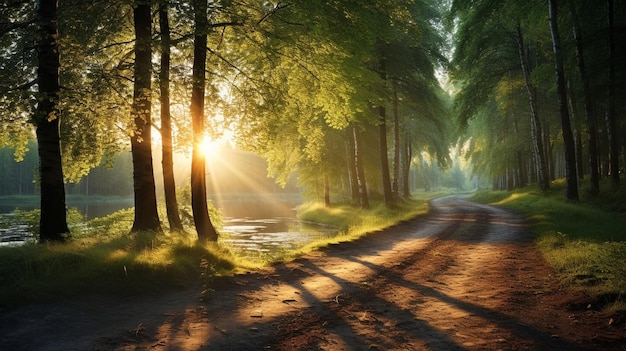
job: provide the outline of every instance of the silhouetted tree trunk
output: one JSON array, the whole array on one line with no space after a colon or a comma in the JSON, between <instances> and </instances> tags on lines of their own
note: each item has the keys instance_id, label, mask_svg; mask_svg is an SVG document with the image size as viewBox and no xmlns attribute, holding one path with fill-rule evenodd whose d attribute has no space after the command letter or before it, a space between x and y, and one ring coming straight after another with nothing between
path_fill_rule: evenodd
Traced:
<instances>
[{"instance_id":1,"label":"silhouetted tree trunk","mask_svg":"<svg viewBox=\"0 0 626 351\"><path fill-rule=\"evenodd\" d=\"M541 190L544 191L548 190L550 186L545 153L542 136L542 131L541 124L538 117L537 112L535 93L530 81L530 70L522 33L519 23L517 26L517 41L521 67L525 82L526 89L529 97L531 121L531 134L536 160L538 183Z\"/></svg>"},{"instance_id":2,"label":"silhouetted tree trunk","mask_svg":"<svg viewBox=\"0 0 626 351\"><path fill-rule=\"evenodd\" d=\"M615 52L614 5L613 0L607 0L608 32L609 63L608 84L608 96L606 116L607 130L609 141L609 149L610 155L609 159L610 165L610 175L612 184L615 188L620 185L619 166L619 153L620 145L618 128L616 123L615 108L615 65L616 57Z\"/></svg>"},{"instance_id":3,"label":"silhouetted tree trunk","mask_svg":"<svg viewBox=\"0 0 626 351\"><path fill-rule=\"evenodd\" d=\"M564 73L560 38L557 19L557 11L558 9L557 0L549 0L549 4L550 28L552 37L556 76L557 91L560 119L561 121L565 155L566 187L566 201L578 201L578 190L576 170L575 144L571 126L567 102L567 94Z\"/></svg>"},{"instance_id":4,"label":"silhouetted tree trunk","mask_svg":"<svg viewBox=\"0 0 626 351\"><path fill-rule=\"evenodd\" d=\"M168 15L168 6L166 1L159 4L159 19L161 34L161 70L159 75L159 79L161 99L161 109L160 113L161 121L162 155L162 163L165 201L168 220L170 226L170 230L183 230L178 208L176 193L176 189L173 166L172 135L172 129L170 107L170 94L169 90L170 76L170 29Z\"/></svg>"},{"instance_id":5,"label":"silhouetted tree trunk","mask_svg":"<svg viewBox=\"0 0 626 351\"><path fill-rule=\"evenodd\" d=\"M594 195L598 194L600 189L599 181L597 135L597 125L593 100L584 57L584 51L582 33L578 16L572 2L570 0L573 22L573 34L575 42L577 62L578 70L583 87L584 107L585 117L587 129L587 139L589 156L590 188L590 193Z\"/></svg>"},{"instance_id":6,"label":"silhouetted tree trunk","mask_svg":"<svg viewBox=\"0 0 626 351\"><path fill-rule=\"evenodd\" d=\"M150 5L141 2L134 9L134 26L136 38L135 47L134 90L133 102L131 113L134 119L135 129L131 139L131 150L133 161L133 173L135 210L134 221L131 231L153 230L161 231L160 221L158 216L153 167L151 140L151 74L152 70L151 27L151 20Z\"/></svg>"},{"instance_id":7,"label":"silhouetted tree trunk","mask_svg":"<svg viewBox=\"0 0 626 351\"><path fill-rule=\"evenodd\" d=\"M208 211L206 184L206 160L201 148L205 133L204 122L204 107L206 75L207 30L208 26L207 13L207 0L194 0L195 23L193 71L192 84L191 111L193 135L193 143L191 171L191 191L192 211L199 240L208 241L217 241L218 235L211 221Z\"/></svg>"},{"instance_id":8,"label":"silhouetted tree trunk","mask_svg":"<svg viewBox=\"0 0 626 351\"><path fill-rule=\"evenodd\" d=\"M60 54L57 40L58 34L57 20L58 6L57 0L40 0L36 9L36 19L39 37L37 45L38 61L37 79L39 94L34 119L36 126L36 134L38 143L40 188L41 192L40 241L65 241L64 234L69 233L66 218L65 190L60 147L60 112L58 108Z\"/></svg>"}]
</instances>

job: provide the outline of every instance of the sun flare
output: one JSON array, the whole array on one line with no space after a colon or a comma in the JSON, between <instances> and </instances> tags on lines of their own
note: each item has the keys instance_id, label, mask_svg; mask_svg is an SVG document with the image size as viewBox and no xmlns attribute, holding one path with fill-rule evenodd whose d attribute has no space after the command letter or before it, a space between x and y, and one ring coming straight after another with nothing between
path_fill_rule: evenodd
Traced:
<instances>
[{"instance_id":1,"label":"sun flare","mask_svg":"<svg viewBox=\"0 0 626 351\"><path fill-rule=\"evenodd\" d=\"M220 144L219 141L212 140L211 138L205 138L200 145L200 148L205 157L209 158L214 156L218 153L220 148Z\"/></svg>"}]
</instances>

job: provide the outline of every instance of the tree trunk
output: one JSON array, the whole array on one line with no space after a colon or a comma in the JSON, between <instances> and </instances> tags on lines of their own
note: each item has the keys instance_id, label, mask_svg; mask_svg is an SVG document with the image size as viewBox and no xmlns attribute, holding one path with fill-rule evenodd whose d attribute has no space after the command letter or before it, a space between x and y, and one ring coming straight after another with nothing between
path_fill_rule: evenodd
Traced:
<instances>
[{"instance_id":1,"label":"tree trunk","mask_svg":"<svg viewBox=\"0 0 626 351\"><path fill-rule=\"evenodd\" d=\"M203 141L205 132L204 123L204 105L206 80L205 76L207 43L207 0L194 0L195 21L194 50L191 108L193 136L193 143L191 171L191 191L192 211L199 240L206 241L217 241L218 235L211 221L208 211L206 184L206 173L205 156L202 151L201 145Z\"/></svg>"},{"instance_id":2,"label":"tree trunk","mask_svg":"<svg viewBox=\"0 0 626 351\"><path fill-rule=\"evenodd\" d=\"M356 205L360 203L359 194L359 187L357 173L356 168L355 143L355 139L352 130L355 127L352 127L346 130L346 148L348 164L348 174L350 182L351 202Z\"/></svg>"},{"instance_id":3,"label":"tree trunk","mask_svg":"<svg viewBox=\"0 0 626 351\"><path fill-rule=\"evenodd\" d=\"M403 184L403 196L408 199L411 196L410 191L411 191L410 184L410 170L412 154L412 148L410 143L408 134L406 134L404 140L404 146L403 148L404 152L402 157L403 161L403 178L402 176Z\"/></svg>"},{"instance_id":4,"label":"tree trunk","mask_svg":"<svg viewBox=\"0 0 626 351\"><path fill-rule=\"evenodd\" d=\"M619 153L620 145L618 128L616 123L615 108L615 65L616 57L615 53L614 24L614 7L613 0L607 0L608 34L609 61L608 84L608 93L606 117L608 140L609 138L610 166L610 172L611 182L614 187L618 187L620 183L619 168Z\"/></svg>"},{"instance_id":5,"label":"tree trunk","mask_svg":"<svg viewBox=\"0 0 626 351\"><path fill-rule=\"evenodd\" d=\"M134 23L136 39L135 48L134 89L133 103L131 111L134 121L135 129L131 139L131 149L133 161L133 173L135 208L134 222L131 231L155 230L161 231L157 208L151 144L151 74L152 69L151 28L151 19L150 6L146 4L139 4L134 9Z\"/></svg>"},{"instance_id":6,"label":"tree trunk","mask_svg":"<svg viewBox=\"0 0 626 351\"><path fill-rule=\"evenodd\" d=\"M582 34L580 23L572 1L570 1L573 21L573 33L576 49L577 64L580 77L583 86L584 106L585 117L587 129L589 160L590 184L591 184L590 193L594 195L598 194L600 189L598 165L597 130L595 111L589 79L584 58L584 52Z\"/></svg>"},{"instance_id":7,"label":"tree trunk","mask_svg":"<svg viewBox=\"0 0 626 351\"><path fill-rule=\"evenodd\" d=\"M518 49L521 67L525 82L526 89L529 97L531 120L531 136L536 157L537 163L538 185L542 191L546 191L550 188L549 177L547 171L545 153L542 136L542 128L537 113L535 93L530 81L530 70L524 44L523 37L521 30L521 26L518 23L517 28L517 35Z\"/></svg>"},{"instance_id":8,"label":"tree trunk","mask_svg":"<svg viewBox=\"0 0 626 351\"><path fill-rule=\"evenodd\" d=\"M566 201L578 201L578 189L576 171L575 144L571 126L567 102L567 94L564 73L560 39L558 28L557 15L557 0L548 0L549 3L550 27L552 38L555 61L556 80L559 112L562 128L562 132L564 144L565 167L566 177Z\"/></svg>"},{"instance_id":9,"label":"tree trunk","mask_svg":"<svg viewBox=\"0 0 626 351\"><path fill-rule=\"evenodd\" d=\"M353 131L355 155L354 159L357 177L359 189L359 201L361 208L367 209L370 207L369 202L366 182L365 175L362 158L362 148L361 144L360 133L357 129L357 126L353 126Z\"/></svg>"},{"instance_id":10,"label":"tree trunk","mask_svg":"<svg viewBox=\"0 0 626 351\"><path fill-rule=\"evenodd\" d=\"M400 144L399 123L398 96L396 89L394 85L393 100L393 148L394 152L393 157L393 172L392 195L393 198L397 198L400 196L400 192L399 188L400 184L400 171L401 163L400 154L401 148Z\"/></svg>"},{"instance_id":11,"label":"tree trunk","mask_svg":"<svg viewBox=\"0 0 626 351\"><path fill-rule=\"evenodd\" d=\"M393 200L391 188L391 184L389 172L388 150L387 145L387 139L386 116L385 107L379 105L378 110L380 120L379 123L379 149L380 159L381 175L383 195L383 200L386 205L390 205Z\"/></svg>"},{"instance_id":12,"label":"tree trunk","mask_svg":"<svg viewBox=\"0 0 626 351\"><path fill-rule=\"evenodd\" d=\"M58 108L60 53L57 40L58 36L57 20L58 16L58 5L57 0L40 0L36 9L36 19L39 37L37 46L38 60L38 68L37 75L39 96L34 120L36 125L36 134L38 143L40 188L41 188L40 238L40 242L55 241L64 241L69 231L66 219L66 213L65 192L60 143L60 112Z\"/></svg>"},{"instance_id":13,"label":"tree trunk","mask_svg":"<svg viewBox=\"0 0 626 351\"><path fill-rule=\"evenodd\" d=\"M170 93L169 89L170 77L170 29L168 15L168 6L166 2L159 3L159 19L161 34L161 70L159 76L161 103L161 110L160 115L161 119L162 163L165 201L167 216L171 231L182 231L183 227L180 219L177 201L175 180L173 167L172 128L170 106Z\"/></svg>"},{"instance_id":14,"label":"tree trunk","mask_svg":"<svg viewBox=\"0 0 626 351\"><path fill-rule=\"evenodd\" d=\"M324 167L323 176L324 197L324 204L326 208L330 208L331 207L330 196L330 184L328 174L326 168L327 167Z\"/></svg>"}]
</instances>

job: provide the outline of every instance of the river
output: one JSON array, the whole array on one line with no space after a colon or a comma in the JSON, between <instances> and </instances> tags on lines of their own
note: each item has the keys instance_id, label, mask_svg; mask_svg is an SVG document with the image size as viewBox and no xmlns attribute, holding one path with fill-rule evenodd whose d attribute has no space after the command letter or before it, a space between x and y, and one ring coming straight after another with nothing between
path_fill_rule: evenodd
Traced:
<instances>
[{"instance_id":1,"label":"river","mask_svg":"<svg viewBox=\"0 0 626 351\"><path fill-rule=\"evenodd\" d=\"M311 241L316 239L335 235L336 229L329 227L298 221L296 207L303 201L298 194L275 195L248 195L231 195L227 197L212 197L212 200L222 213L223 227L220 232L220 242L225 245L242 254L252 256L263 255L277 251L293 249L304 245ZM31 210L38 207L38 203L33 201L24 201L17 203L0 202L0 246L21 245L28 241L33 241L34 237L25 224L12 221L12 213L15 209L26 210ZM115 211L133 206L132 198L103 199L98 197L98 201L73 201L68 198L68 207L76 207L88 219L105 216Z\"/></svg>"}]
</instances>

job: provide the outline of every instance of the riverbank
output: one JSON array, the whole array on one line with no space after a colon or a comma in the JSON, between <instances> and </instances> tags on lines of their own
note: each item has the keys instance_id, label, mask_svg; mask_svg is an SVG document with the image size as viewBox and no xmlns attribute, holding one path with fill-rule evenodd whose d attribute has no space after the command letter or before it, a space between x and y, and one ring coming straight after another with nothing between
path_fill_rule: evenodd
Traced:
<instances>
[{"instance_id":1,"label":"riverbank","mask_svg":"<svg viewBox=\"0 0 626 351\"><path fill-rule=\"evenodd\" d=\"M210 290L215 278L241 270L250 269L290 259L319 247L339 242L352 240L368 232L380 230L407 219L428 212L427 201L442 193L424 193L391 209L376 204L369 210L357 210L349 206L340 206L330 209L312 206L301 211L304 220L310 220L314 213L316 220L330 222L342 229L338 235L313 242L297 250L283 251L276 255L252 258L239 256L231 250L215 243L199 244L190 230L186 233L159 234L148 232L129 235L133 216L132 209L119 211L111 215L89 221L73 232L73 239L66 244L31 245L1 248L0 261L0 308L35 302L55 300L97 293L121 295L134 295L149 291L169 290L201 284L205 290Z\"/></svg>"}]
</instances>

